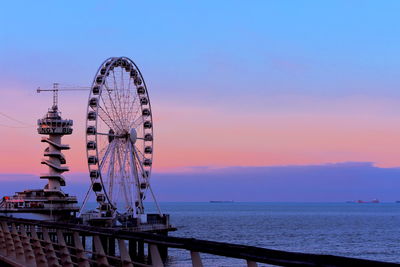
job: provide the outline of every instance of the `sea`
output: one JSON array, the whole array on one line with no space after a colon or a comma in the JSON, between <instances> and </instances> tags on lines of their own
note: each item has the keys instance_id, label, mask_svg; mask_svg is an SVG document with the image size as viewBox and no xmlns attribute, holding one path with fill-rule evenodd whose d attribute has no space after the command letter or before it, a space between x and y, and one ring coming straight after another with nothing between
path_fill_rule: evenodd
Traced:
<instances>
[{"instance_id":1,"label":"sea","mask_svg":"<svg viewBox=\"0 0 400 267\"><path fill-rule=\"evenodd\" d=\"M287 251L309 253L336 255L359 258L400 263L400 203L265 203L235 202L212 203L208 202L164 202L160 204L162 212L170 214L171 222L178 230L170 233L171 236L186 237L247 245ZM204 266L246 266L245 262L241 260L205 254L201 254ZM191 266L190 252L182 250L170 249L167 266ZM147 212L156 212L155 207L147 202ZM267 266L260 263L259 266Z\"/></svg>"}]
</instances>

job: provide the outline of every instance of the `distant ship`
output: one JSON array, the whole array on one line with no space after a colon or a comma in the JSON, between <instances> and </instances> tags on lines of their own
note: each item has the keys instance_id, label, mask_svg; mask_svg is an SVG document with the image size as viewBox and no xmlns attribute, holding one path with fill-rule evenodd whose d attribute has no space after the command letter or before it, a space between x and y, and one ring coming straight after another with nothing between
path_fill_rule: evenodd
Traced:
<instances>
[{"instance_id":1,"label":"distant ship","mask_svg":"<svg viewBox=\"0 0 400 267\"><path fill-rule=\"evenodd\" d=\"M372 201L368 201L358 200L354 202L356 203L379 203L381 202L377 199L373 199Z\"/></svg>"},{"instance_id":2,"label":"distant ship","mask_svg":"<svg viewBox=\"0 0 400 267\"><path fill-rule=\"evenodd\" d=\"M210 203L232 203L235 201L231 200L211 200Z\"/></svg>"}]
</instances>

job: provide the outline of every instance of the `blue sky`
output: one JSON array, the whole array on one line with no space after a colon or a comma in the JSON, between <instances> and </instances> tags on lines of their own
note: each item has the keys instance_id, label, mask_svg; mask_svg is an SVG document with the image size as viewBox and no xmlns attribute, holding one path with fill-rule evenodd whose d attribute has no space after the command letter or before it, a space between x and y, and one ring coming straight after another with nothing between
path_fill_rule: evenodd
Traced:
<instances>
[{"instance_id":1,"label":"blue sky","mask_svg":"<svg viewBox=\"0 0 400 267\"><path fill-rule=\"evenodd\" d=\"M46 111L51 99L49 95L36 95L35 90L38 86L45 87L57 82L66 85L90 86L95 72L102 61L111 56L126 56L132 58L139 66L148 85L155 117L156 145L155 169L160 173L166 170L199 166L236 167L311 166L350 162L371 162L374 166L395 168L400 165L400 117L399 100L400 40L399 1L126 1L9 1L3 3L0 12L0 88L0 111L29 124L34 124ZM24 173L40 173L39 158L43 149L33 126L33 129L1 128L4 137L0 144L1 173L21 173L20 154L32 160L27 161ZM86 171L83 135L87 95L85 91L72 94L60 94L60 105L64 115L75 120L75 134L65 139L73 148L67 156L72 172L79 173ZM4 117L0 117L0 124L18 126Z\"/></svg>"}]
</instances>

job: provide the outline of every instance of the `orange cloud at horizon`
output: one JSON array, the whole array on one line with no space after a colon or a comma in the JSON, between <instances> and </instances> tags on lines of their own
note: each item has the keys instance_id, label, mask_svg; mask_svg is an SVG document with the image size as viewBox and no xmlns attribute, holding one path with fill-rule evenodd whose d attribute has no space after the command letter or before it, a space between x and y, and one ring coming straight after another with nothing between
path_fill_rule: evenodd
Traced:
<instances>
[{"instance_id":1,"label":"orange cloud at horizon","mask_svg":"<svg viewBox=\"0 0 400 267\"><path fill-rule=\"evenodd\" d=\"M229 104L218 106L206 106L199 103L180 105L163 100L153 99L153 103L155 123L155 147L154 170L165 171L192 166L240 166L307 165L351 161L363 161L374 162L380 167L400 166L400 143L397 138L400 134L400 115L395 102L389 99L371 99L364 97L356 97L333 100L291 96L280 96L266 100L253 107ZM2 128L2 138L0 142L0 173L40 173L47 169L39 163L46 144L41 143L35 126L31 128ZM64 117L74 119L74 135L63 137L63 143L71 144L71 150L65 152L68 165L72 172L87 172L84 136L84 131L87 96L82 94L77 101L75 96L66 96L62 98L61 109ZM51 104L51 96L39 96L18 89L8 92L4 98L0 99L1 111L26 122L35 124L37 119L43 116ZM17 107L13 105L17 100L23 103ZM1 117L0 123L11 124Z\"/></svg>"}]
</instances>

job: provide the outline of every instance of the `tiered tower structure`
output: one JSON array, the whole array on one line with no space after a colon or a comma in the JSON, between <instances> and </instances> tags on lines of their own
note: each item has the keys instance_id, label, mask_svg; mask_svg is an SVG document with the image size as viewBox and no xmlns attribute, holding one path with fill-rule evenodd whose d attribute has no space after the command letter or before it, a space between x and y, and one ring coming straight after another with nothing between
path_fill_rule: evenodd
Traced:
<instances>
[{"instance_id":1,"label":"tiered tower structure","mask_svg":"<svg viewBox=\"0 0 400 267\"><path fill-rule=\"evenodd\" d=\"M72 134L73 128L72 130L73 120L66 120L62 119L56 103L55 103L47 113L44 118L38 120L38 133L44 135L48 135L48 137L42 137L42 142L46 142L49 146L44 151L44 155L46 158L42 159L41 163L48 166L48 173L43 174L39 177L42 179L48 179L48 183L43 190L49 195L63 196L64 194L61 190L61 186L65 186L65 179L62 174L67 171L70 171L68 167L63 165L66 163L65 155L60 151L71 149L68 145L61 144L61 140L62 136Z\"/></svg>"}]
</instances>

